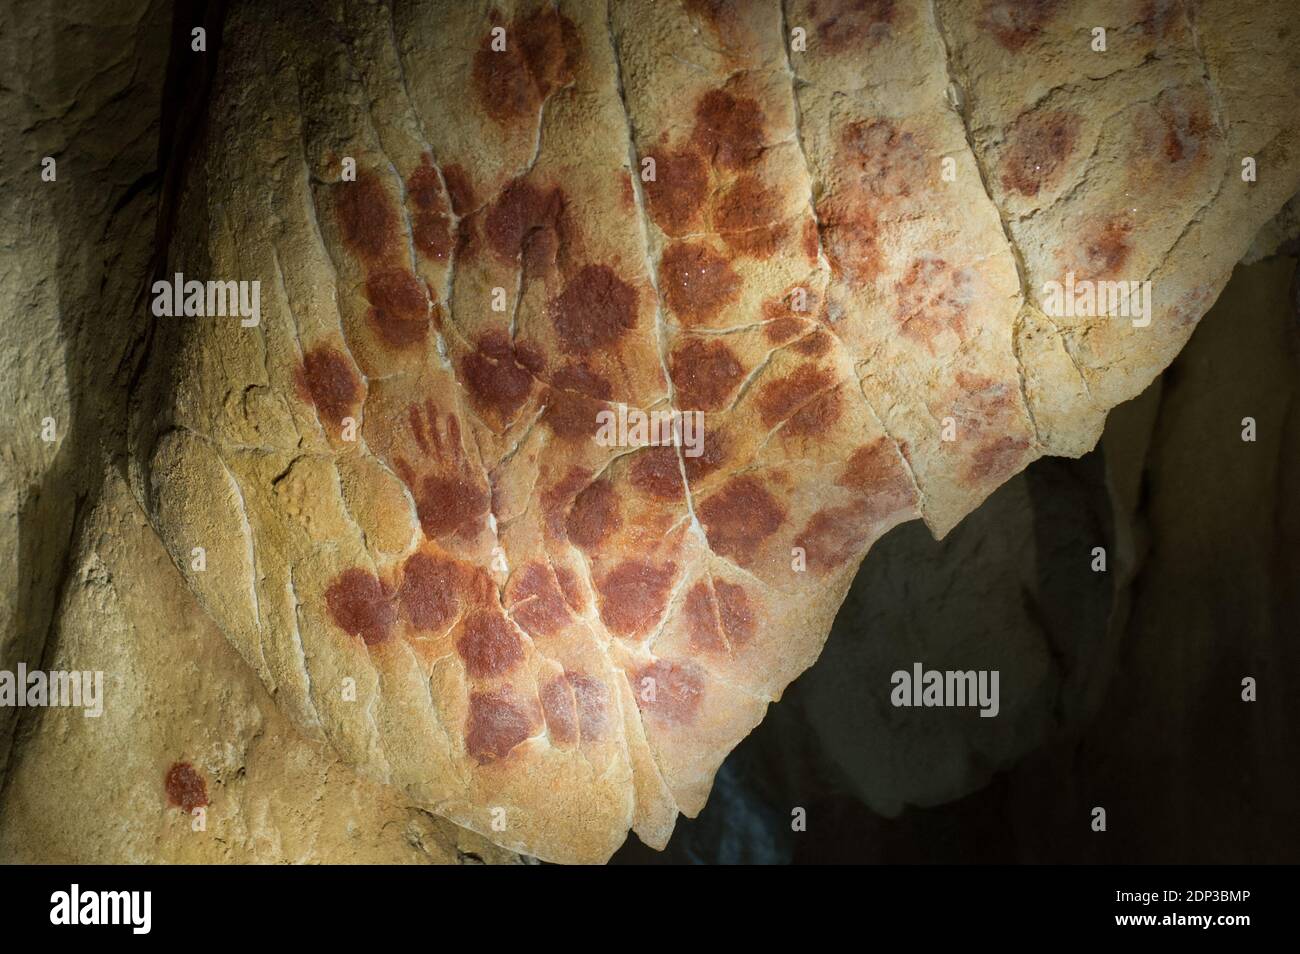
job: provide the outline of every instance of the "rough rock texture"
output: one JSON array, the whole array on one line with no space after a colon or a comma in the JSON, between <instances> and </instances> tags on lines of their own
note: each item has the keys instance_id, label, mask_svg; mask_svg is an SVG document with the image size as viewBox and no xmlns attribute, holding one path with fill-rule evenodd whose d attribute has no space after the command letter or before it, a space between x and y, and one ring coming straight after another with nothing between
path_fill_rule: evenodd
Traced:
<instances>
[{"instance_id":1,"label":"rough rock texture","mask_svg":"<svg viewBox=\"0 0 1300 954\"><path fill-rule=\"evenodd\" d=\"M264 690L198 609L121 480L128 392L150 334L147 285L161 217L167 220L166 183L184 163L185 108L202 117L193 76L205 59L188 48L191 26L214 23L214 5L98 0L93 3L19 3L0 10L0 185L0 373L8 409L0 426L0 671L19 666L104 670L109 690L102 718L85 720L76 710L0 707L0 862L321 861L509 861L515 857L412 807L390 790L361 782L331 754L298 738ZM190 804L201 790L210 801L207 831L196 834L174 801ZM54 181L41 180L43 158L56 159ZM54 439L43 439L48 417Z\"/></svg>"},{"instance_id":2,"label":"rough rock texture","mask_svg":"<svg viewBox=\"0 0 1300 954\"><path fill-rule=\"evenodd\" d=\"M135 489L198 599L300 728L428 808L510 846L554 860L602 860L632 829L662 846L678 812L699 812L721 759L819 650L859 561L878 535L914 516L943 535L1005 480L1043 453L1079 455L1096 443L1106 410L1143 389L1182 346L1256 232L1297 188L1297 51L1281 4L1081 3L629 3L500 3L304 4L271 18L258 2L235 6L223 37L227 55L167 266L192 278L262 282L262 323L251 330L228 318L175 319L158 332L133 434ZM704 457L594 442L595 412L612 404L706 412ZM1044 281L1150 278L1156 290L1151 324L1044 314ZM1108 26L1109 52L1088 50L1094 24ZM1241 181L1242 157L1258 161L1258 182ZM794 26L809 38L806 52L786 48ZM189 569L193 547L206 548L206 570Z\"/></svg>"},{"instance_id":3,"label":"rough rock texture","mask_svg":"<svg viewBox=\"0 0 1300 954\"><path fill-rule=\"evenodd\" d=\"M727 760L704 813L674 833L664 860L998 863L1294 863L1300 841L1293 795L1300 771L1300 740L1286 687L1298 678L1294 541L1300 537L1300 517L1288 491L1300 450L1294 407L1300 347L1295 256L1281 258L1238 270L1187 346L1148 390L1110 415L1098 449L1078 460L1041 459L1007 483L941 542L903 525L881 539L860 571L819 662L796 682L759 728ZM984 721L969 710L896 710L888 703L889 673L919 658L939 668L1001 665L1002 716ZM1099 837L1086 824L1097 804L1108 810L1109 832ZM615 860L658 860L658 854L628 845ZM807 832L789 831L792 806L806 808ZM1092 545L1109 550L1106 573L1092 572ZM1257 419L1258 441L1239 438L1244 415ZM1245 675L1258 681L1258 702L1240 699Z\"/></svg>"},{"instance_id":4,"label":"rough rock texture","mask_svg":"<svg viewBox=\"0 0 1300 954\"><path fill-rule=\"evenodd\" d=\"M86 517L58 616L56 646L43 665L56 670L101 670L105 675L103 715L90 719L76 708L47 709L24 740L9 774L0 821L0 858L9 863L410 863L507 862L515 856L416 807L393 790L360 779L326 747L303 739L190 595L120 477L110 475L101 498ZM202 830L196 830L195 808L204 808Z\"/></svg>"},{"instance_id":5,"label":"rough rock texture","mask_svg":"<svg viewBox=\"0 0 1300 954\"><path fill-rule=\"evenodd\" d=\"M140 292L153 247L160 106L169 21L167 4L142 0L8 4L0 12L0 60L6 72L0 87L0 341L0 374L9 408L0 425L0 670L38 664L58 592L75 517L102 474L101 446L122 447L125 439L121 403L130 369L127 350L145 319ZM17 710L0 708L0 774L7 759ZM55 158L55 181L42 181L42 159Z\"/></svg>"},{"instance_id":6,"label":"rough rock texture","mask_svg":"<svg viewBox=\"0 0 1300 954\"><path fill-rule=\"evenodd\" d=\"M158 125L168 10L125 0L88 6L24 4L0 15L4 57L0 301L3 373L16 409L3 424L1 664L103 665L124 708L95 721L29 710L9 761L13 711L0 710L0 859L83 860L454 860L459 850L508 861L411 803L553 860L600 860L633 828L662 846L678 811L699 812L719 763L793 677L812 662L866 547L898 521L919 516L940 535L1034 456L1086 452L1111 405L1138 392L1179 349L1260 226L1296 188L1297 54L1282 4L711 2L306 4L290 13L258 2L234 5L211 115L191 103L201 136L177 207L162 206L167 275L263 281L261 327L226 319L151 319L144 290L159 210ZM1006 712L1011 734L912 731L863 702L864 725L882 738L882 762L848 782L882 812L954 797L1101 703L1105 679L1055 685L1061 671L1108 673L1121 643L1116 629L1089 645L1003 645L1004 666L1039 689ZM1155 282L1153 325L1045 316L1041 284L1066 272ZM706 412L706 455L596 446L593 415L613 403ZM949 548L1041 586L1020 554L1063 545L1032 536L1022 509L1033 479L1007 486ZM983 608L1009 630L1068 611L1069 598L1034 607L1010 592ZM1145 633L1207 592L1235 606L1206 579L1138 611ZM139 497L203 611L169 577L131 499ZM128 392L136 402L130 494L118 478ZM1295 233L1283 216L1247 255L1268 255ZM192 833L178 808L210 798L209 832ZM907 626L908 614L866 606L872 629ZM1148 767L1156 783L1196 754L1180 750ZM921 595L881 560L884 592ZM217 643L205 611L266 688ZM1108 26L1109 52L1086 49L1093 24ZM59 181L39 182L42 156L59 158ZM1219 651L1208 638L1195 664L1212 673ZM355 782L343 762L404 791ZM1240 181L1242 156L1258 160L1259 182ZM951 634L920 651L962 653ZM357 158L358 181L342 182L341 157ZM970 755L889 760L900 750ZM207 569L192 572L192 547L207 549ZM1119 551L1141 537L1120 521ZM916 524L891 536L924 546ZM1113 613L1140 602L1121 589ZM816 670L834 682L853 667ZM786 46L798 26L808 50Z\"/></svg>"},{"instance_id":7,"label":"rough rock texture","mask_svg":"<svg viewBox=\"0 0 1300 954\"><path fill-rule=\"evenodd\" d=\"M1081 453L1096 441L1106 409L1139 392L1178 350L1261 224L1296 190L1295 54L1275 5L1167 4L1143 19L1127 3L1021 9L1013 4L501 4L304 5L272 27L252 4L234 10L204 151L189 183L170 271L263 283L263 322L254 330L220 318L176 323L154 382L163 399L138 419L135 481L178 564L203 545L210 563L186 581L299 726L438 813L484 832L495 808L507 808L499 843L557 860L604 859L630 828L662 846L678 811L698 812L719 762L817 653L865 548L896 522L920 515L940 535L1036 455ZM1059 321L1040 312L1039 287L1069 271L1083 278L1151 278L1158 290L1149 329L1110 317ZM706 411L706 454L696 460L657 448L607 448L592 440L596 411L611 404ZM1235 171L1247 152L1269 173L1248 186ZM1109 25L1111 53L1088 51L1091 23ZM806 29L807 52L786 48L793 25ZM359 703L341 701L344 680L361 686ZM957 441L940 439L944 418L957 424Z\"/></svg>"},{"instance_id":8,"label":"rough rock texture","mask_svg":"<svg viewBox=\"0 0 1300 954\"><path fill-rule=\"evenodd\" d=\"M1300 456L1294 405L1300 362L1296 258L1287 256L1237 270L1185 349L1144 394L1110 414L1099 448L1076 461L1045 457L1008 482L942 541L931 540L914 524L900 526L878 542L856 578L821 657L726 762L702 816L679 827L663 860L917 862L1294 863L1300 841L1292 795L1300 775L1300 743L1287 687L1300 677L1293 540L1300 539L1300 517L1289 490ZM936 668L999 667L1002 713L986 721L968 709L897 709L889 705L890 673L919 659ZM1107 808L1109 831L1099 836L1086 824L1095 805ZM655 861L661 856L630 845L616 855L618 861ZM790 811L797 805L807 811L807 831L791 832ZM1241 441L1241 418L1256 417L1258 441ZM1241 679L1258 680L1258 702L1241 701ZM1107 572L1093 572L1093 545L1107 548Z\"/></svg>"}]
</instances>

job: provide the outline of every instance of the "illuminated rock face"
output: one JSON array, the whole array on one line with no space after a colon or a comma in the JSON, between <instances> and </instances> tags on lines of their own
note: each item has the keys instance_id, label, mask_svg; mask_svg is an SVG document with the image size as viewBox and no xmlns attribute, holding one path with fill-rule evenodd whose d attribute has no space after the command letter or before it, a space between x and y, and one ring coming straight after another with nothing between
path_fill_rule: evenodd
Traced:
<instances>
[{"instance_id":1,"label":"illuminated rock face","mask_svg":"<svg viewBox=\"0 0 1300 954\"><path fill-rule=\"evenodd\" d=\"M1080 455L1096 442L1107 409L1139 392L1180 349L1254 235L1298 186L1295 53L1278 38L1281 10L1204 2L1192 22L1182 4L1005 4L821 3L498 3L489 17L460 2L348 7L339 23L296 10L274 25L235 7L202 150L190 168L166 269L202 281L259 283L259 318L164 318L132 431L134 487L197 598L297 725L363 771L498 844L555 861L604 860L632 830L662 846L679 812L699 812L721 760L819 651L859 561L882 532L916 517L943 535L1003 482L1042 454ZM607 439L601 420L629 412L702 412L700 446Z\"/></svg>"}]
</instances>

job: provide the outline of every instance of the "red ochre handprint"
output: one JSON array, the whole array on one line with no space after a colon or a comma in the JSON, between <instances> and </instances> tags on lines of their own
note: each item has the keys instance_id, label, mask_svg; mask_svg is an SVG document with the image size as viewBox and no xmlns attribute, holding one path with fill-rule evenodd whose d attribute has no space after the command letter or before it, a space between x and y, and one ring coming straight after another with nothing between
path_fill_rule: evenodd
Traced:
<instances>
[{"instance_id":1,"label":"red ochre handprint","mask_svg":"<svg viewBox=\"0 0 1300 954\"><path fill-rule=\"evenodd\" d=\"M444 539L448 537L472 538L485 527L490 498L486 482L467 460L459 419L451 412L441 418L433 402L426 399L423 406L412 404L407 409L407 423L419 456L414 463L401 456L395 457L394 466L413 494L421 527L429 539Z\"/></svg>"}]
</instances>

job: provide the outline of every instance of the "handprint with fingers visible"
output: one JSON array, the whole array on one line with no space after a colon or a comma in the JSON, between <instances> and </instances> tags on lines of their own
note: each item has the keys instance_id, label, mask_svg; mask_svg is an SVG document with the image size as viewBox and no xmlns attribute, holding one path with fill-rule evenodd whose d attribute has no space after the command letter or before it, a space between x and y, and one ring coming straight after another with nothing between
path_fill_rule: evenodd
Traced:
<instances>
[{"instance_id":1,"label":"handprint with fingers visible","mask_svg":"<svg viewBox=\"0 0 1300 954\"><path fill-rule=\"evenodd\" d=\"M453 412L440 416L437 408L431 400L426 400L422 406L414 403L407 408L407 424L418 455L414 463L399 455L393 465L413 494L420 523L426 538L443 539L449 537L472 538L485 527L490 499L485 480L473 467L466 454L459 420Z\"/></svg>"}]
</instances>

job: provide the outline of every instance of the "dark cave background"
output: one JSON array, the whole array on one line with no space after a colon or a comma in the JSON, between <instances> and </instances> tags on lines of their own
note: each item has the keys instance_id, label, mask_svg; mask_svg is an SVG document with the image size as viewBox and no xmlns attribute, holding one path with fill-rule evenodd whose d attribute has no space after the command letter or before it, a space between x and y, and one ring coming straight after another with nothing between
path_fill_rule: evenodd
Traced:
<instances>
[{"instance_id":1,"label":"dark cave background","mask_svg":"<svg viewBox=\"0 0 1300 954\"><path fill-rule=\"evenodd\" d=\"M1300 862L1300 558L1300 430L1295 393L1300 370L1300 294L1295 243L1242 267L1171 367L1140 397L1112 411L1100 447L1079 460L1042 459L1004 486L941 542L917 522L900 526L876 544L855 581L822 655L725 762L701 817L681 820L666 852L652 851L630 836L614 863ZM58 88L75 88L101 58L131 72L130 80L73 142L36 114L22 119L35 134L10 146L8 167L30 168L43 154L67 155L115 187L73 187L51 213L60 305L74 408L65 455L32 486L16 519L24 574L16 600L23 631L5 635L2 655L39 663L80 502L94 494L101 471L79 464L120 439L126 391L148 352L169 353L130 299L137 289L102 279L138 260L146 271L172 229L175 194L219 50L178 61L166 55L187 39L175 24L206 23L218 38L222 2L146 0L137 25L107 36L84 25L57 36ZM918 662L935 669L998 669L1002 713L982 720L975 709L895 709L889 704L890 673ZM138 316L138 326L103 331L96 319L107 312ZM0 714L0 767L8 753L10 714ZM1090 570L1092 547L1107 548L1108 572ZM1258 702L1240 701L1244 676L1258 680ZM1108 831L1090 830L1092 807L1106 807ZM1257 442L1241 441L1241 418L1257 420ZM807 831L791 831L792 808L807 810ZM87 250L87 222L104 219L95 247ZM132 51L118 59L106 42Z\"/></svg>"},{"instance_id":2,"label":"dark cave background","mask_svg":"<svg viewBox=\"0 0 1300 954\"><path fill-rule=\"evenodd\" d=\"M614 863L1279 863L1300 861L1300 722L1294 686L1300 671L1300 431L1295 392L1300 370L1300 289L1294 245L1255 264L1241 267L1175 362L1138 398L1113 410L1098 448L1078 460L1042 458L997 492L941 542L916 522L898 527L874 546L853 584L822 655L725 761L701 817L681 820L665 853L628 839ZM896 709L889 704L890 673L919 661L931 669L999 669L1002 712L982 720L975 709ZM1107 573L1090 570L1092 547L1107 548ZM1092 807L1106 808L1107 831L1091 831ZM1258 702L1242 702L1242 678L1256 679ZM1257 420L1257 442L1242 441L1242 417ZM806 832L792 832L791 811L806 809Z\"/></svg>"}]
</instances>

